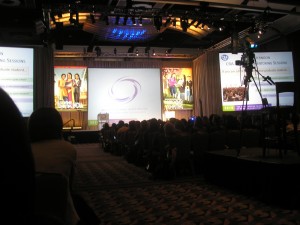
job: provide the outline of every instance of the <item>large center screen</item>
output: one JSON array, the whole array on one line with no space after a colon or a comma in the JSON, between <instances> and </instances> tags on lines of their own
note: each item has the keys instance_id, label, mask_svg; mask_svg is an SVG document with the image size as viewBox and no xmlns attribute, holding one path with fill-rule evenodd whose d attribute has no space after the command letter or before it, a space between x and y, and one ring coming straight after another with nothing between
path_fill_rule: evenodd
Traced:
<instances>
[{"instance_id":1,"label":"large center screen","mask_svg":"<svg viewBox=\"0 0 300 225\"><path fill-rule=\"evenodd\" d=\"M276 106L276 99L275 82L294 82L294 73L292 53L290 52L256 52L250 61L252 65L249 65L249 58L242 53L235 54L229 53L220 53L219 55L222 99L222 107L223 111L259 110L259 109L263 108L263 99L267 99L267 106ZM282 105L293 105L293 97L292 93L285 93L281 99ZM250 68L254 68L247 73L245 72L245 68Z\"/></svg>"},{"instance_id":2,"label":"large center screen","mask_svg":"<svg viewBox=\"0 0 300 225\"><path fill-rule=\"evenodd\" d=\"M162 114L161 109L161 89L160 68L150 69L146 68L128 69L123 68L121 69L88 68L88 97L89 101L88 108L88 125L91 126L98 125L99 114L108 114L109 120L110 123L117 122L120 120L127 122L131 120L141 120L154 118L161 119Z\"/></svg>"}]
</instances>

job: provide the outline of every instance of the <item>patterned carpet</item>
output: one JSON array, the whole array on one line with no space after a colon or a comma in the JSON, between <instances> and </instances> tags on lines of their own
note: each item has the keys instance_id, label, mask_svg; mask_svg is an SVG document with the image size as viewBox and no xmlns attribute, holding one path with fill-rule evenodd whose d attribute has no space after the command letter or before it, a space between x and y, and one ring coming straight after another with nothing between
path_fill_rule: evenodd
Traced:
<instances>
[{"instance_id":1,"label":"patterned carpet","mask_svg":"<svg viewBox=\"0 0 300 225\"><path fill-rule=\"evenodd\" d=\"M114 156L109 153L103 152L99 144L79 144L75 145L78 151L78 161L77 172L74 185L74 191L83 198L94 211L100 221L100 224L112 225L116 224L151 224L190 225L194 224L201 225L214 224L218 225L241 224L300 225L300 210L292 210L280 208L268 205L250 197L241 195L206 182L201 176L178 178L174 180L164 181L151 180L148 173L143 169L130 164L120 156Z\"/></svg>"}]
</instances>

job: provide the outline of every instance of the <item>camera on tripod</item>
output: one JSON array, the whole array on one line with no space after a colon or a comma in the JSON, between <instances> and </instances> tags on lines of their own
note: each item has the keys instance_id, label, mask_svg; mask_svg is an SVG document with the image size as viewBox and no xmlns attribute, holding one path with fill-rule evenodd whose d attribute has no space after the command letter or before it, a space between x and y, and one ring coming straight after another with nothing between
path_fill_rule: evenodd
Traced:
<instances>
[{"instance_id":1,"label":"camera on tripod","mask_svg":"<svg viewBox=\"0 0 300 225\"><path fill-rule=\"evenodd\" d=\"M252 66L254 62L255 56L253 52L247 49L246 50L243 54L242 53L241 60L237 60L236 59L235 64L239 66L248 67Z\"/></svg>"},{"instance_id":2,"label":"camera on tripod","mask_svg":"<svg viewBox=\"0 0 300 225\"><path fill-rule=\"evenodd\" d=\"M255 59L255 56L252 50L252 49L257 48L257 44L249 37L247 36L244 40L244 53L242 55L241 60L236 60L235 63L236 65L245 67L252 67L253 64Z\"/></svg>"}]
</instances>

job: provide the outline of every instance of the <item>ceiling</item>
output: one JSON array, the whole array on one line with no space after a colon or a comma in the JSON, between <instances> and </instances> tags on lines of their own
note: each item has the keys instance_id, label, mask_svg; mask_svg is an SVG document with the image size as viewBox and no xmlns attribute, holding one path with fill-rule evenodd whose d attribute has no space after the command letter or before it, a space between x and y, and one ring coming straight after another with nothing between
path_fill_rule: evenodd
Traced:
<instances>
[{"instance_id":1,"label":"ceiling","mask_svg":"<svg viewBox=\"0 0 300 225\"><path fill-rule=\"evenodd\" d=\"M195 0L175 0L171 1L165 0L77 0L8 0L0 2L0 27L1 31L0 40L1 45L46 45L54 44L58 50L62 49L66 46L87 46L87 52L97 46L132 46L131 51L138 46L147 49L155 47L166 48L170 52L174 49L182 48L187 49L196 49L204 51L208 49L217 47L222 43L241 38L250 35L258 41L267 40L279 35L285 34L300 29L300 15L298 11L300 4L297 0L216 0L201 1ZM264 32L259 40L257 36L260 29ZM137 24L131 22L132 16ZM126 16L128 20L124 23ZM222 27L222 32L218 29Z\"/></svg>"}]
</instances>

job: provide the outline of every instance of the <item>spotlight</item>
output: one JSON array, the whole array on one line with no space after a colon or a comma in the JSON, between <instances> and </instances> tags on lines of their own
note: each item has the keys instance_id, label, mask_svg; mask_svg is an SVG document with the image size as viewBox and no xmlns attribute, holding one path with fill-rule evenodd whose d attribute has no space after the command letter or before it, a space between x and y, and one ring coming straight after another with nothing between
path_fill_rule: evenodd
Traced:
<instances>
[{"instance_id":1,"label":"spotlight","mask_svg":"<svg viewBox=\"0 0 300 225\"><path fill-rule=\"evenodd\" d=\"M79 25L79 17L78 12L73 13L75 12L70 12L70 19L69 17L70 24L77 25ZM75 19L74 17L75 14Z\"/></svg>"},{"instance_id":2,"label":"spotlight","mask_svg":"<svg viewBox=\"0 0 300 225\"><path fill-rule=\"evenodd\" d=\"M170 26L168 25L171 23L171 19L172 18L168 17L165 22L164 25L164 27Z\"/></svg>"},{"instance_id":3,"label":"spotlight","mask_svg":"<svg viewBox=\"0 0 300 225\"><path fill-rule=\"evenodd\" d=\"M176 19L175 17L172 21L173 28L174 27L176 27Z\"/></svg>"},{"instance_id":4,"label":"spotlight","mask_svg":"<svg viewBox=\"0 0 300 225\"><path fill-rule=\"evenodd\" d=\"M95 46L95 49L97 57L101 56L102 50L101 52L101 48L97 46L96 48Z\"/></svg>"},{"instance_id":5,"label":"spotlight","mask_svg":"<svg viewBox=\"0 0 300 225\"><path fill-rule=\"evenodd\" d=\"M120 16L118 14L115 19L115 25L118 25L119 23Z\"/></svg>"},{"instance_id":6,"label":"spotlight","mask_svg":"<svg viewBox=\"0 0 300 225\"><path fill-rule=\"evenodd\" d=\"M196 24L194 24L195 29L196 28L201 24L201 20L199 19Z\"/></svg>"},{"instance_id":7,"label":"spotlight","mask_svg":"<svg viewBox=\"0 0 300 225\"><path fill-rule=\"evenodd\" d=\"M108 24L109 26L109 17L106 15L104 18L104 20L107 26Z\"/></svg>"},{"instance_id":8,"label":"spotlight","mask_svg":"<svg viewBox=\"0 0 300 225\"><path fill-rule=\"evenodd\" d=\"M152 55L155 56L156 54L154 48L152 51Z\"/></svg>"},{"instance_id":9,"label":"spotlight","mask_svg":"<svg viewBox=\"0 0 300 225\"><path fill-rule=\"evenodd\" d=\"M93 45L89 45L87 48L87 52L93 52L94 45L93 47Z\"/></svg>"},{"instance_id":10,"label":"spotlight","mask_svg":"<svg viewBox=\"0 0 300 225\"><path fill-rule=\"evenodd\" d=\"M140 16L138 20L139 20L139 25L142 26L142 17Z\"/></svg>"},{"instance_id":11,"label":"spotlight","mask_svg":"<svg viewBox=\"0 0 300 225\"><path fill-rule=\"evenodd\" d=\"M150 47L148 45L145 49L145 53L148 54L149 54Z\"/></svg>"},{"instance_id":12,"label":"spotlight","mask_svg":"<svg viewBox=\"0 0 300 225\"><path fill-rule=\"evenodd\" d=\"M124 18L123 25L125 26L127 23L128 18L127 14Z\"/></svg>"},{"instance_id":13,"label":"spotlight","mask_svg":"<svg viewBox=\"0 0 300 225\"><path fill-rule=\"evenodd\" d=\"M134 16L131 17L132 25L136 25L136 20Z\"/></svg>"},{"instance_id":14,"label":"spotlight","mask_svg":"<svg viewBox=\"0 0 300 225\"><path fill-rule=\"evenodd\" d=\"M137 48L135 54L136 52L136 56L140 55L139 54L139 52Z\"/></svg>"},{"instance_id":15,"label":"spotlight","mask_svg":"<svg viewBox=\"0 0 300 225\"><path fill-rule=\"evenodd\" d=\"M159 32L162 25L162 17L158 16L155 16L154 19L154 25L156 28L158 32Z\"/></svg>"},{"instance_id":16,"label":"spotlight","mask_svg":"<svg viewBox=\"0 0 300 225\"><path fill-rule=\"evenodd\" d=\"M90 14L91 23L93 24L97 21L95 21L95 17L93 13Z\"/></svg>"},{"instance_id":17,"label":"spotlight","mask_svg":"<svg viewBox=\"0 0 300 225\"><path fill-rule=\"evenodd\" d=\"M134 47L132 45L130 48L129 46L128 53L133 53Z\"/></svg>"},{"instance_id":18,"label":"spotlight","mask_svg":"<svg viewBox=\"0 0 300 225\"><path fill-rule=\"evenodd\" d=\"M188 19L186 18L182 18L180 19L181 25L181 27L184 32L187 32L188 27L189 27L188 23Z\"/></svg>"}]
</instances>

